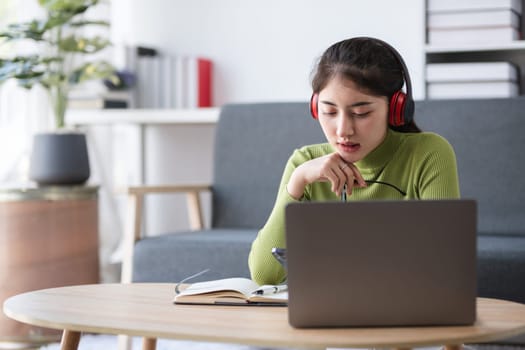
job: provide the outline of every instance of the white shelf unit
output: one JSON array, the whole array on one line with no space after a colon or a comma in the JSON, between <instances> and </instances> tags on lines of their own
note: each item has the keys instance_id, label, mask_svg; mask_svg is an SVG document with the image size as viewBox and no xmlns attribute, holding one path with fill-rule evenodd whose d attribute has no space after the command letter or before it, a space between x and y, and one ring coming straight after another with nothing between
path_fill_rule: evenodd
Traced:
<instances>
[{"instance_id":1,"label":"white shelf unit","mask_svg":"<svg viewBox=\"0 0 525 350\"><path fill-rule=\"evenodd\" d=\"M90 136L89 127L112 126L120 126L125 125L132 126L135 131L135 144L134 148L137 167L135 173L137 173L135 184L143 184L146 177L146 132L152 128L175 126L179 128L184 127L208 127L213 126L218 122L220 111L220 107L210 107L208 108L182 109L102 109L70 110L66 115L66 125L73 127L79 127L88 131L88 137L94 138ZM95 140L91 140L93 144Z\"/></svg>"},{"instance_id":2,"label":"white shelf unit","mask_svg":"<svg viewBox=\"0 0 525 350\"><path fill-rule=\"evenodd\" d=\"M514 41L514 42L495 45L494 44L482 45L456 45L452 46L438 45L425 45L425 51L427 55L432 54L462 53L490 52L497 52L501 53L525 50L525 40Z\"/></svg>"},{"instance_id":3,"label":"white shelf unit","mask_svg":"<svg viewBox=\"0 0 525 350\"><path fill-rule=\"evenodd\" d=\"M425 20L425 31L427 31L427 44L424 46L425 64L432 63L451 63L474 62L489 62L504 61L512 63L518 67L519 73L520 96L525 95L525 40L518 40L512 42L504 43L475 44L471 45L466 44L462 45L454 44L449 45L441 44L428 44L428 33L427 20ZM525 0L522 0L522 10L520 28L521 38L525 39ZM428 19L428 14L425 12L425 18ZM426 85L426 74L424 80Z\"/></svg>"},{"instance_id":4,"label":"white shelf unit","mask_svg":"<svg viewBox=\"0 0 525 350\"><path fill-rule=\"evenodd\" d=\"M79 110L69 110L66 116L66 124L74 126L121 124L153 125L158 124L213 124L217 122L219 115L220 107L211 107L209 108L185 109L123 109Z\"/></svg>"}]
</instances>

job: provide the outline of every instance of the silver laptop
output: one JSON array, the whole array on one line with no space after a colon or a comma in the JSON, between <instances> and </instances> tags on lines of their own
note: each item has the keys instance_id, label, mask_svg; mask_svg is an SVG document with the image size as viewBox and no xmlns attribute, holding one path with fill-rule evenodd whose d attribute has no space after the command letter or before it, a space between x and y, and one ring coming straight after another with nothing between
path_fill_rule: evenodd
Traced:
<instances>
[{"instance_id":1,"label":"silver laptop","mask_svg":"<svg viewBox=\"0 0 525 350\"><path fill-rule=\"evenodd\" d=\"M290 324L295 327L403 326L452 325L467 325L475 322L477 286L476 279L476 223L477 209L475 200L435 200L415 201L373 201L292 203L286 207L287 277L289 296L288 312Z\"/></svg>"}]
</instances>

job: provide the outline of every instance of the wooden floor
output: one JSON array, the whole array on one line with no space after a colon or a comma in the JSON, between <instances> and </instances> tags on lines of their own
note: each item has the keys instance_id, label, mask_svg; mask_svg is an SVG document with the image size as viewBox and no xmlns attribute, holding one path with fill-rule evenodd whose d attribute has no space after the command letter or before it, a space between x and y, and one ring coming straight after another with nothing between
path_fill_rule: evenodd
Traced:
<instances>
[{"instance_id":1,"label":"wooden floor","mask_svg":"<svg viewBox=\"0 0 525 350\"><path fill-rule=\"evenodd\" d=\"M262 348L233 344L208 343L204 342L180 341L175 340L159 339L157 343L157 350L245 350L261 350ZM112 350L117 348L117 337L112 335L84 335L81 340L79 350L102 349ZM521 345L499 344L468 344L466 350L525 350L525 344ZM23 350L60 350L60 343L53 343L40 347L27 348ZM133 338L133 349L140 349L142 344L142 338ZM415 348L419 350L440 350L440 347L426 347L424 348ZM2 343L0 343L0 350L3 350ZM287 350L281 348L278 350ZM264 350L270 350L266 348Z\"/></svg>"}]
</instances>

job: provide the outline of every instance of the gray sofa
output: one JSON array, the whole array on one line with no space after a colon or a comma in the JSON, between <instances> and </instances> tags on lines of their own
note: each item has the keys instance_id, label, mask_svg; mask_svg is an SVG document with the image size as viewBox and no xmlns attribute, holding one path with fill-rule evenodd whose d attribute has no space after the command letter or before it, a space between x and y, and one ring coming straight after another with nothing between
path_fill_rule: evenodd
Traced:
<instances>
[{"instance_id":1,"label":"gray sofa","mask_svg":"<svg viewBox=\"0 0 525 350\"><path fill-rule=\"evenodd\" d=\"M273 204L284 165L292 150L303 145L325 141L318 123L310 117L307 103L228 104L222 108L217 128L212 191L212 223L210 228L204 230L172 233L139 240L135 245L133 259L133 281L150 282L174 282L207 268L209 272L193 281L236 276L249 277L247 258L251 243L260 227L265 223ZM484 100L440 100L416 102L416 120L422 129L439 133L449 140L456 151L462 197L476 199L478 203L478 288L480 296L500 298L525 303L525 182L522 177L525 173L525 158L522 153L525 148L525 98Z\"/></svg>"}]
</instances>

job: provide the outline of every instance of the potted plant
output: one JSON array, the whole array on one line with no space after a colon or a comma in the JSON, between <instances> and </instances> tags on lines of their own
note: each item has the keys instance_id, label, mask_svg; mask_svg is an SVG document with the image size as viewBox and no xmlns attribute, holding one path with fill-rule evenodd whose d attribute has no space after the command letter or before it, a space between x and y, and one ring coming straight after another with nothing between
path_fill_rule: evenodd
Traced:
<instances>
[{"instance_id":1,"label":"potted plant","mask_svg":"<svg viewBox=\"0 0 525 350\"><path fill-rule=\"evenodd\" d=\"M38 84L44 87L48 92L55 120L56 131L34 135L30 167L30 178L40 185L75 184L83 184L89 177L89 163L85 135L65 129L65 117L70 89L74 86L88 80L105 78L118 79L111 64L101 59L93 59L89 61L90 56L99 52L110 45L109 40L97 35L87 37L80 31L87 26L109 26L109 22L103 21L86 20L84 15L90 8L98 4L100 0L37 0L46 13L45 19L35 19L29 22L9 24L6 30L0 31L0 44L18 41L33 41L37 52L32 54L8 57L0 57L0 83L14 78L21 87L29 89Z\"/></svg>"}]
</instances>

